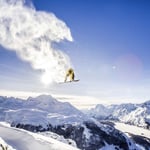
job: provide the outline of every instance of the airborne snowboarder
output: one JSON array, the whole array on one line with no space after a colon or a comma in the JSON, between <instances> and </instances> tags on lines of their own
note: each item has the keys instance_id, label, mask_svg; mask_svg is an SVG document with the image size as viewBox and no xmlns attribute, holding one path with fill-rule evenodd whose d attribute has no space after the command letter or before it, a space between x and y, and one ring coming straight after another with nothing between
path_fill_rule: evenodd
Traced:
<instances>
[{"instance_id":1,"label":"airborne snowboarder","mask_svg":"<svg viewBox=\"0 0 150 150\"><path fill-rule=\"evenodd\" d=\"M61 83L74 82L78 82L79 80L80 79L76 80L75 79L75 74L73 69L71 68L67 70L64 82ZM67 80L69 76L70 80L68 82Z\"/></svg>"},{"instance_id":2,"label":"airborne snowboarder","mask_svg":"<svg viewBox=\"0 0 150 150\"><path fill-rule=\"evenodd\" d=\"M70 77L70 82L74 81L75 76L74 71L71 67L69 70L68 68L68 70L65 77L65 81L63 82L66 82L68 77Z\"/></svg>"}]
</instances>

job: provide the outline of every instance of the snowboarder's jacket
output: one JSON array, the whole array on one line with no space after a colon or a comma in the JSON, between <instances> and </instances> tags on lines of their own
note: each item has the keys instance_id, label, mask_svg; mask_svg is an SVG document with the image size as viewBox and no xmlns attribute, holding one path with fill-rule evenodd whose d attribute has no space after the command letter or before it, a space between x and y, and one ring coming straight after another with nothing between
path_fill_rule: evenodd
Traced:
<instances>
[{"instance_id":1,"label":"snowboarder's jacket","mask_svg":"<svg viewBox=\"0 0 150 150\"><path fill-rule=\"evenodd\" d=\"M73 81L75 77L74 71L71 67L70 70L69 68L66 74L65 81L66 82L68 77L70 77L70 81Z\"/></svg>"}]
</instances>

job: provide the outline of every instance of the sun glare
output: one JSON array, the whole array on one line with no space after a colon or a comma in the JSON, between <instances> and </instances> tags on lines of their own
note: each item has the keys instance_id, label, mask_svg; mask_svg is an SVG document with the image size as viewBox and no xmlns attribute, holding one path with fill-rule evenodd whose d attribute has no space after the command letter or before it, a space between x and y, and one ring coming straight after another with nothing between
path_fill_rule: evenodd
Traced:
<instances>
[{"instance_id":1,"label":"sun glare","mask_svg":"<svg viewBox=\"0 0 150 150\"><path fill-rule=\"evenodd\" d=\"M53 80L50 75L51 74L43 74L41 78L42 83L46 85L52 84Z\"/></svg>"}]
</instances>

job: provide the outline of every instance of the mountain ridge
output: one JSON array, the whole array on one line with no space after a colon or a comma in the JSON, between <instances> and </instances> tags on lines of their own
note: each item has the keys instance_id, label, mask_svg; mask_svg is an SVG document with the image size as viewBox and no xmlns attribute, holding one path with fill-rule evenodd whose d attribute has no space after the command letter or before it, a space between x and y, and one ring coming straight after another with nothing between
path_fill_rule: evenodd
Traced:
<instances>
[{"instance_id":1,"label":"mountain ridge","mask_svg":"<svg viewBox=\"0 0 150 150\"><path fill-rule=\"evenodd\" d=\"M122 132L118 130L113 126L106 124L101 123L95 119L88 116L83 113L74 107L70 104L65 102L63 103L58 101L54 98L48 95L41 95L34 98L29 98L25 100L13 98L1 97L0 100L0 121L4 121L10 123L12 127L21 128L33 132L41 132L50 131L62 136L67 139L71 139L75 141L79 149L86 150L95 150L100 149L104 147L113 145L114 149L121 149L130 150L137 149L135 143Z\"/></svg>"},{"instance_id":2,"label":"mountain ridge","mask_svg":"<svg viewBox=\"0 0 150 150\"><path fill-rule=\"evenodd\" d=\"M150 102L149 100L143 103L139 104L126 103L117 105L110 105L106 106L101 104L96 105L96 107L91 109L85 113L90 116L102 120L100 119L109 120L115 120L126 123L138 126L145 128L150 129Z\"/></svg>"}]
</instances>

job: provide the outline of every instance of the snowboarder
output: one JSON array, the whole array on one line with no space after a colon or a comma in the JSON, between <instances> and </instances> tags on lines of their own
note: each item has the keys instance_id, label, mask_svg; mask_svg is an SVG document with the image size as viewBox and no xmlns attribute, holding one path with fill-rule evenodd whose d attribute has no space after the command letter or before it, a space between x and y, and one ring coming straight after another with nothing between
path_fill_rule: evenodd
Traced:
<instances>
[{"instance_id":1,"label":"snowboarder","mask_svg":"<svg viewBox=\"0 0 150 150\"><path fill-rule=\"evenodd\" d=\"M70 82L74 81L75 76L74 71L71 67L69 70L68 68L68 70L65 77L65 81L63 82L66 82L68 77L70 77Z\"/></svg>"}]
</instances>

